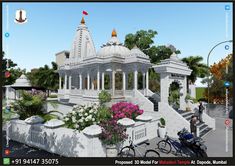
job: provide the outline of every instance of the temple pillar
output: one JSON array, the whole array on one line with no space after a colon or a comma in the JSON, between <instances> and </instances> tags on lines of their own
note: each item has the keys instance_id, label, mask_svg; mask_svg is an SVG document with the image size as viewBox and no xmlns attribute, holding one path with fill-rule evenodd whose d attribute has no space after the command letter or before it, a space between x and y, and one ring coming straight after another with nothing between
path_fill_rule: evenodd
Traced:
<instances>
[{"instance_id":1,"label":"temple pillar","mask_svg":"<svg viewBox=\"0 0 235 166\"><path fill-rule=\"evenodd\" d=\"M64 84L64 88L66 91L67 87L67 74L65 74Z\"/></svg>"},{"instance_id":2,"label":"temple pillar","mask_svg":"<svg viewBox=\"0 0 235 166\"><path fill-rule=\"evenodd\" d=\"M87 74L87 90L91 89L90 88L90 76L88 72Z\"/></svg>"},{"instance_id":3,"label":"temple pillar","mask_svg":"<svg viewBox=\"0 0 235 166\"><path fill-rule=\"evenodd\" d=\"M98 70L97 75L97 89L99 92L100 88L100 72Z\"/></svg>"},{"instance_id":4,"label":"temple pillar","mask_svg":"<svg viewBox=\"0 0 235 166\"><path fill-rule=\"evenodd\" d=\"M147 69L146 76L146 90L150 89L149 88L149 73Z\"/></svg>"},{"instance_id":5,"label":"temple pillar","mask_svg":"<svg viewBox=\"0 0 235 166\"><path fill-rule=\"evenodd\" d=\"M95 80L93 75L91 78L91 89L94 90L94 80Z\"/></svg>"},{"instance_id":6,"label":"temple pillar","mask_svg":"<svg viewBox=\"0 0 235 166\"><path fill-rule=\"evenodd\" d=\"M104 90L104 80L105 74L106 73L102 72L102 81L101 82L102 86L102 90Z\"/></svg>"},{"instance_id":7,"label":"temple pillar","mask_svg":"<svg viewBox=\"0 0 235 166\"><path fill-rule=\"evenodd\" d=\"M170 82L169 77L167 73L161 73L160 78L160 85L162 86L160 86L161 102L166 103L168 104L169 90Z\"/></svg>"},{"instance_id":8,"label":"temple pillar","mask_svg":"<svg viewBox=\"0 0 235 166\"><path fill-rule=\"evenodd\" d=\"M146 76L145 72L142 72L142 83L143 87L142 87L144 95L148 94L147 93L146 86L146 81L145 74Z\"/></svg>"},{"instance_id":9,"label":"temple pillar","mask_svg":"<svg viewBox=\"0 0 235 166\"><path fill-rule=\"evenodd\" d=\"M79 74L79 88L81 91L82 87L82 76L83 75Z\"/></svg>"},{"instance_id":10,"label":"temple pillar","mask_svg":"<svg viewBox=\"0 0 235 166\"><path fill-rule=\"evenodd\" d=\"M115 73L117 72L113 71L112 72L112 91L113 97L115 94Z\"/></svg>"},{"instance_id":11,"label":"temple pillar","mask_svg":"<svg viewBox=\"0 0 235 166\"><path fill-rule=\"evenodd\" d=\"M137 69L135 69L134 74L134 89L137 90L138 88L138 73Z\"/></svg>"},{"instance_id":12,"label":"temple pillar","mask_svg":"<svg viewBox=\"0 0 235 166\"><path fill-rule=\"evenodd\" d=\"M145 73L143 71L142 76L143 89L145 89L146 78L145 77Z\"/></svg>"},{"instance_id":13,"label":"temple pillar","mask_svg":"<svg viewBox=\"0 0 235 166\"><path fill-rule=\"evenodd\" d=\"M61 89L61 76L59 76L59 89Z\"/></svg>"},{"instance_id":14,"label":"temple pillar","mask_svg":"<svg viewBox=\"0 0 235 166\"><path fill-rule=\"evenodd\" d=\"M71 90L72 82L72 75L69 75L69 90Z\"/></svg>"},{"instance_id":15,"label":"temple pillar","mask_svg":"<svg viewBox=\"0 0 235 166\"><path fill-rule=\"evenodd\" d=\"M122 77L123 85L123 92L125 92L126 88L126 75L124 71L123 74L123 79Z\"/></svg>"}]
</instances>

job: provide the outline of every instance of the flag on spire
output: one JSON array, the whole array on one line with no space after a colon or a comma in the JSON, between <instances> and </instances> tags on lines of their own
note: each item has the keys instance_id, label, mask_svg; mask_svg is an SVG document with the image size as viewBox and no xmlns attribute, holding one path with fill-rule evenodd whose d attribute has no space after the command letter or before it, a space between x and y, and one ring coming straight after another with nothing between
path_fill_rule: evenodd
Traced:
<instances>
[{"instance_id":1,"label":"flag on spire","mask_svg":"<svg viewBox=\"0 0 235 166\"><path fill-rule=\"evenodd\" d=\"M84 11L83 12L82 11L83 15L88 15L88 12Z\"/></svg>"}]
</instances>

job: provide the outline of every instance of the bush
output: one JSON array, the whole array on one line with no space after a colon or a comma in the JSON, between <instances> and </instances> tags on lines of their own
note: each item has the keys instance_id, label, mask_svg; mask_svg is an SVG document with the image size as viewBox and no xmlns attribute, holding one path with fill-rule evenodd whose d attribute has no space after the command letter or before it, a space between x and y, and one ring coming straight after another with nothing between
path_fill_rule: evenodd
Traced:
<instances>
[{"instance_id":1,"label":"bush","mask_svg":"<svg viewBox=\"0 0 235 166\"><path fill-rule=\"evenodd\" d=\"M98 112L97 117L99 122L100 120L100 122L108 120L112 118L112 114L110 108L109 108L105 106L101 106L98 108Z\"/></svg>"},{"instance_id":2,"label":"bush","mask_svg":"<svg viewBox=\"0 0 235 166\"><path fill-rule=\"evenodd\" d=\"M43 115L45 110L44 109L44 105L46 101L46 96L44 93L37 91L32 91L28 92L26 91L22 91L22 98L18 100L13 104L14 108L15 111L20 115L20 119L24 120L25 119L34 115Z\"/></svg>"},{"instance_id":3,"label":"bush","mask_svg":"<svg viewBox=\"0 0 235 166\"><path fill-rule=\"evenodd\" d=\"M166 123L164 118L160 118L160 123L161 127L165 127L165 125Z\"/></svg>"},{"instance_id":4,"label":"bush","mask_svg":"<svg viewBox=\"0 0 235 166\"><path fill-rule=\"evenodd\" d=\"M75 105L71 113L70 111L64 118L65 125L69 128L75 129L80 131L89 126L95 124L99 123L97 116L98 110L98 106L97 104L94 104L90 105L80 105L82 106Z\"/></svg>"},{"instance_id":5,"label":"bush","mask_svg":"<svg viewBox=\"0 0 235 166\"><path fill-rule=\"evenodd\" d=\"M128 135L126 133L125 127L120 125L118 125L116 120L112 119L113 120L103 121L100 125L102 128L102 132L100 136L99 137L102 141L105 144L109 145L113 145L123 141L128 138Z\"/></svg>"},{"instance_id":6,"label":"bush","mask_svg":"<svg viewBox=\"0 0 235 166\"><path fill-rule=\"evenodd\" d=\"M178 90L173 90L175 91L171 91L169 96L168 99L170 105L174 105L174 107L179 108L179 102L180 94Z\"/></svg>"},{"instance_id":7,"label":"bush","mask_svg":"<svg viewBox=\"0 0 235 166\"><path fill-rule=\"evenodd\" d=\"M120 102L115 104L113 104L111 109L113 114L113 118L117 120L123 118L129 118L135 120L137 116L143 114L143 110L140 110L138 105L135 105L131 103L125 102Z\"/></svg>"},{"instance_id":8,"label":"bush","mask_svg":"<svg viewBox=\"0 0 235 166\"><path fill-rule=\"evenodd\" d=\"M99 101L101 105L107 102L110 102L111 100L111 93L110 95L107 91L103 90L99 93Z\"/></svg>"}]
</instances>

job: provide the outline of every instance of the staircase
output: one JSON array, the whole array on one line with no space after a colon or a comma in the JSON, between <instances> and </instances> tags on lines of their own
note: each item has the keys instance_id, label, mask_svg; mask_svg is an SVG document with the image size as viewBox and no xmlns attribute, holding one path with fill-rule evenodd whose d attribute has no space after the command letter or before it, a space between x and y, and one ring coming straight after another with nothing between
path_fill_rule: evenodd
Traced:
<instances>
[{"instance_id":1,"label":"staircase","mask_svg":"<svg viewBox=\"0 0 235 166\"><path fill-rule=\"evenodd\" d=\"M149 100L153 103L154 107L154 111L158 111L158 101L155 101L157 100L152 97L148 97Z\"/></svg>"},{"instance_id":2,"label":"staircase","mask_svg":"<svg viewBox=\"0 0 235 166\"><path fill-rule=\"evenodd\" d=\"M213 129L211 128L203 122L197 122L197 126L199 127L199 137L201 137L201 138L205 136L207 134ZM186 120L190 122L192 114L193 116L194 114L195 113L180 110L176 110L180 115L181 113L181 117L182 115Z\"/></svg>"}]
</instances>

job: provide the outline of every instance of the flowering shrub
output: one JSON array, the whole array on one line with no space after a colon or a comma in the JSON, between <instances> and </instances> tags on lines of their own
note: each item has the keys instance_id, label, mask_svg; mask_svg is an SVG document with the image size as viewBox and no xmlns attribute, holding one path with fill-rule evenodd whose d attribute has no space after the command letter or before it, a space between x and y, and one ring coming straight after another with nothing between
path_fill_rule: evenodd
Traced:
<instances>
[{"instance_id":1,"label":"flowering shrub","mask_svg":"<svg viewBox=\"0 0 235 166\"><path fill-rule=\"evenodd\" d=\"M138 105L135 105L131 103L125 102L120 102L115 104L113 104L111 109L113 114L113 119L117 120L123 118L128 118L136 120L134 119L139 115L143 114L143 110L140 110Z\"/></svg>"},{"instance_id":2,"label":"flowering shrub","mask_svg":"<svg viewBox=\"0 0 235 166\"><path fill-rule=\"evenodd\" d=\"M72 111L67 114L64 118L64 121L67 127L69 128L76 129L80 131L89 126L95 124L99 123L97 119L97 115L99 106L97 104L93 104L89 105L90 104L86 105L79 105L81 106L75 105Z\"/></svg>"},{"instance_id":3,"label":"flowering shrub","mask_svg":"<svg viewBox=\"0 0 235 166\"><path fill-rule=\"evenodd\" d=\"M128 135L126 134L125 127L122 126L117 124L117 121L113 119L109 119L111 120L101 122L100 125L102 128L102 132L100 136L99 137L102 141L105 144L109 145L113 145L123 141L126 139L127 139Z\"/></svg>"}]
</instances>

